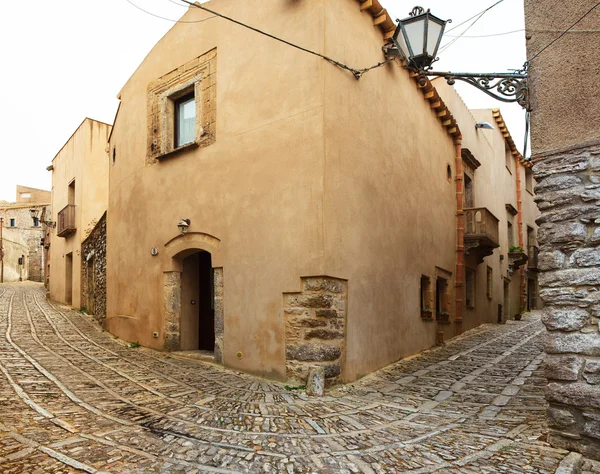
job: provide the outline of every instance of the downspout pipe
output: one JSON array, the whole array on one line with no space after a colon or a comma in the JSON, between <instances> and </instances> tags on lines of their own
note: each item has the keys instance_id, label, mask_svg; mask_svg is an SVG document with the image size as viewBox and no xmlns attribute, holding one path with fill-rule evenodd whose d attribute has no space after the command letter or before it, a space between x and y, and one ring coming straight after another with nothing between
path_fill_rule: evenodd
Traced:
<instances>
[{"instance_id":1,"label":"downspout pipe","mask_svg":"<svg viewBox=\"0 0 600 474\"><path fill-rule=\"evenodd\" d=\"M464 212L463 205L464 183L464 175L462 157L462 136L457 136L454 141L455 147L455 169L456 197L456 227L456 263L455 286L455 335L462 334L463 308L464 280Z\"/></svg>"}]
</instances>

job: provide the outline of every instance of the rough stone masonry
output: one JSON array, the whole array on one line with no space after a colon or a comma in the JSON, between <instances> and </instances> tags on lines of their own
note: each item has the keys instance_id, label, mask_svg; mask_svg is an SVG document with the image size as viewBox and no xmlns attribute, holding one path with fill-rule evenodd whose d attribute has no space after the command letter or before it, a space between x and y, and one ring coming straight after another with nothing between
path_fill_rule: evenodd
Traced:
<instances>
[{"instance_id":1,"label":"rough stone masonry","mask_svg":"<svg viewBox=\"0 0 600 474\"><path fill-rule=\"evenodd\" d=\"M546 375L549 380L545 395L549 403L548 416L551 444L577 451L600 460L600 141L568 151L548 153L537 156L534 171L537 182L536 199L542 215L538 218L540 251L539 261L541 296L546 306L543 312L543 321L548 331L545 341L546 360Z\"/></svg>"}]
</instances>

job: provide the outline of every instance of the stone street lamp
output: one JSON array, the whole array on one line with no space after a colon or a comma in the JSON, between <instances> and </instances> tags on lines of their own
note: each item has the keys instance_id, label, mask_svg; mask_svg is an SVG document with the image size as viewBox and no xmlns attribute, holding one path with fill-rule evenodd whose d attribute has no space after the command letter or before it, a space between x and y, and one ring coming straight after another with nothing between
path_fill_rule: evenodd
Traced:
<instances>
[{"instance_id":1,"label":"stone street lamp","mask_svg":"<svg viewBox=\"0 0 600 474\"><path fill-rule=\"evenodd\" d=\"M472 85L494 98L504 102L516 102L529 111L529 96L527 70L530 63L526 62L522 68L513 72L503 73L460 73L431 71L431 65L438 60L436 55L447 23L452 20L442 20L420 7L414 7L408 18L397 20L398 26L392 38L394 48L386 50L387 55L402 57L406 64L406 68L419 74L419 83L424 86L428 76L444 77L449 84L453 85L457 79Z\"/></svg>"}]
</instances>

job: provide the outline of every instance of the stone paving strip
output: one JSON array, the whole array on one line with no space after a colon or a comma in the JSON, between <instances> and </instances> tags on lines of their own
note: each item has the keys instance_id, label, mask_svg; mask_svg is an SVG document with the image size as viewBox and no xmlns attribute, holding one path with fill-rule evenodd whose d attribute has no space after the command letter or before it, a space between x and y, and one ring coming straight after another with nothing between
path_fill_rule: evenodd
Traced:
<instances>
[{"instance_id":1,"label":"stone paving strip","mask_svg":"<svg viewBox=\"0 0 600 474\"><path fill-rule=\"evenodd\" d=\"M543 356L540 337L544 329L537 316L504 325L486 325L453 340L446 345L392 365L353 384L333 388L323 398L310 398L300 391L287 391L283 384L267 381L202 362L171 358L153 350L129 347L101 330L90 318L47 301L40 285L0 284L0 472L221 473L281 472L286 473L453 473L510 472L554 473L568 453L549 447L545 441ZM600 472L594 463L587 462L588 473Z\"/></svg>"}]
</instances>

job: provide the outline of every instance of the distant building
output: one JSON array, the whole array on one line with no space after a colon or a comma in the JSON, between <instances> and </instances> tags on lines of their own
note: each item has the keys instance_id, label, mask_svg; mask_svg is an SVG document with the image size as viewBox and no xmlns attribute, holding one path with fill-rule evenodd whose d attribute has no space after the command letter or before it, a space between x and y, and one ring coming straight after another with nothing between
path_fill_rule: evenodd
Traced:
<instances>
[{"instance_id":1,"label":"distant building","mask_svg":"<svg viewBox=\"0 0 600 474\"><path fill-rule=\"evenodd\" d=\"M9 232L4 235L10 235L14 236L18 234L21 238L14 238L27 246L28 254L25 272L19 270L20 279L28 279L32 281L43 282L45 273L44 269L45 265L42 239L44 235L43 223L44 217L49 211L51 195L49 191L17 185L16 199L15 203L0 202L0 214L3 218L3 228ZM31 210L35 211L36 218L32 216Z\"/></svg>"},{"instance_id":2,"label":"distant building","mask_svg":"<svg viewBox=\"0 0 600 474\"><path fill-rule=\"evenodd\" d=\"M108 198L108 158L106 152L106 146L111 126L98 121L86 118L77 129L54 158L49 169L52 173L52 218L53 226L46 237L50 252L48 287L51 299L78 308L86 307L82 300L82 242L87 238L106 211Z\"/></svg>"}]
</instances>

